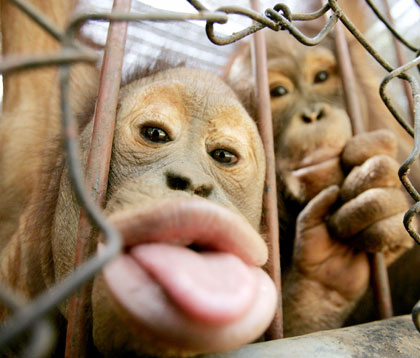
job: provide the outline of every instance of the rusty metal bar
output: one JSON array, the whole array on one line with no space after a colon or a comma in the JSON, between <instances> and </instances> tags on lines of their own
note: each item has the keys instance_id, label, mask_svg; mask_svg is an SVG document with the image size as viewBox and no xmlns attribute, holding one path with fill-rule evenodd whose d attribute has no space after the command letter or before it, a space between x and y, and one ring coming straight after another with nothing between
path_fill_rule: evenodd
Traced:
<instances>
[{"instance_id":1,"label":"rusty metal bar","mask_svg":"<svg viewBox=\"0 0 420 358\"><path fill-rule=\"evenodd\" d=\"M357 89L353 69L347 44L342 25L339 21L336 25L335 35L338 61L339 63L340 73L342 80L344 95L346 102L347 111L352 122L353 132L354 135L364 132L363 122L359 104L357 96L356 97Z\"/></svg>"},{"instance_id":2,"label":"rusty metal bar","mask_svg":"<svg viewBox=\"0 0 420 358\"><path fill-rule=\"evenodd\" d=\"M336 39L337 55L343 84L343 88L345 97L347 110L353 126L353 134L358 134L364 131L362 118L356 92L357 94L356 84L347 43L343 29L342 22L337 22L335 31ZM371 278L374 294L376 306L381 318L388 318L393 316L392 303L387 270L382 253L368 254L371 271Z\"/></svg>"},{"instance_id":3,"label":"rusty metal bar","mask_svg":"<svg viewBox=\"0 0 420 358\"><path fill-rule=\"evenodd\" d=\"M411 119L412 117L412 124L414 121L414 103L412 94L411 87L408 81L403 80L403 85L409 108ZM402 51L402 48L400 43L394 34L392 37L393 44L395 49L395 53L397 62L397 66L399 67L406 63L405 57ZM389 5L387 0L382 0L385 10L387 19L393 28L394 24Z\"/></svg>"},{"instance_id":4,"label":"rusty metal bar","mask_svg":"<svg viewBox=\"0 0 420 358\"><path fill-rule=\"evenodd\" d=\"M265 187L264 194L264 223L265 225L269 250L269 259L266 268L276 287L278 298L276 314L271 324L266 333L267 339L277 339L283 337L283 321L280 258L278 218L276 188L276 175L273 132L268 79L266 47L264 34L261 31L254 34L253 39L253 70L256 86L255 94L257 106L257 121L264 146L267 166ZM251 5L254 10L258 12L259 0L251 0Z\"/></svg>"},{"instance_id":5,"label":"rusty metal bar","mask_svg":"<svg viewBox=\"0 0 420 358\"><path fill-rule=\"evenodd\" d=\"M380 318L389 318L393 316L393 310L390 287L389 283L388 274L383 253L369 253L368 255L371 273L371 284L374 294L375 304L376 302L377 313Z\"/></svg>"},{"instance_id":6,"label":"rusty metal bar","mask_svg":"<svg viewBox=\"0 0 420 358\"><path fill-rule=\"evenodd\" d=\"M124 54L126 35L128 26L127 22L110 23L107 41L104 53L98 96L95 113L93 130L86 172L86 181L92 200L100 207L104 207L107 187L110 160L118 99L118 95L121 79L121 70ZM91 283L85 285L71 297L69 306L65 358L85 357L88 340L91 331L90 308ZM75 260L75 266L79 266L88 259L94 250L94 230L85 211L82 208L79 216L78 235ZM114 0L113 11L130 11L131 0Z\"/></svg>"}]
</instances>

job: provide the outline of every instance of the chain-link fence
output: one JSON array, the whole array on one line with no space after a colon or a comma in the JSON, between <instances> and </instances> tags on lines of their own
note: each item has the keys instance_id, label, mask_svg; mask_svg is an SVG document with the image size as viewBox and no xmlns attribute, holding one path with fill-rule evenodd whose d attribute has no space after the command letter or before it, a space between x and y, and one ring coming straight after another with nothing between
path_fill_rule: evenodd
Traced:
<instances>
[{"instance_id":1,"label":"chain-link fence","mask_svg":"<svg viewBox=\"0 0 420 358\"><path fill-rule=\"evenodd\" d=\"M61 31L25 0L10 0L61 44L61 50L54 55L44 56L3 57L0 64L0 71L5 74L32 68L55 65L59 65L61 98L62 122L70 176L80 204L83 209L79 220L77 266L72 275L29 302L6 287L0 288L0 300L13 312L10 317L2 326L0 333L0 350L5 349L13 340L25 333L30 336L23 357L39 357L47 352L52 341L53 329L45 317L52 309L83 286L108 262L121 250L120 234L111 226L101 212L100 207L104 205L114 123L120 79L108 75L121 72L127 21L177 21L194 20L206 22L205 30L209 40L218 45L230 44L265 28L275 31L286 30L300 42L309 46L317 45L341 22L379 64L388 72L380 86L381 97L392 114L405 130L415 138L412 154L401 167L399 173L402 183L416 203L405 215L404 225L415 241L420 245L420 236L413 225L413 219L420 210L420 195L409 179L408 174L413 163L419 157L420 147L420 97L418 81L407 71L420 65L419 49L406 41L396 30L388 16L381 14L370 0L366 1L398 41L397 47L403 45L413 53L413 59L407 62L399 55L399 65L396 69L378 53L344 13L336 0L330 0L317 11L310 13L292 13L287 5L279 4L262 12L238 6L223 6L217 9L208 9L198 0L187 0L195 10L190 13L175 13L164 11L149 13L129 13L130 0L115 0L112 13L86 13L75 16L65 30ZM104 56L101 82L95 116L96 129L93 135L86 175L82 174L77 137L78 128L72 115L69 97L69 85L70 65L76 62L95 63L100 59L96 52L80 45L75 39L78 28L87 21L100 21L111 22ZM88 292L82 292L71 302L67 340L74 343L67 345L67 356L80 356L83 351L83 337L87 336L82 332L83 310ZM271 276L280 284L276 277L280 277L276 203L273 189L265 198L265 211L272 214L266 216L273 268L269 268ZM414 120L412 125L398 112L387 94L387 86L396 77L408 82L407 94L412 93ZM215 31L215 24L225 24L233 14L253 19L253 24L230 35L221 35ZM295 25L295 21L312 21L325 16L329 17L320 32L314 37L305 36ZM265 145L268 169L275 170L271 126L262 120L261 134ZM105 242L104 250L94 256L85 248L92 231L91 223L102 231ZM281 312L278 313L271 329L271 338L281 338ZM413 309L413 321L420 331L420 303ZM267 172L267 185L275 188L275 172ZM88 192L89 179L101 183L93 192ZM263 76L267 68L263 66L259 69Z\"/></svg>"}]
</instances>

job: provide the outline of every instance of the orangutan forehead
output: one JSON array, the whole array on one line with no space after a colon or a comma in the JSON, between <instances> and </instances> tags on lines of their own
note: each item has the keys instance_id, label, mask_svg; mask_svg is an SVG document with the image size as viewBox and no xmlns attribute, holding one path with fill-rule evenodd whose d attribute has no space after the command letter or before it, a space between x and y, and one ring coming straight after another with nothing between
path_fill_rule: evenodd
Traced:
<instances>
[{"instance_id":1,"label":"orangutan forehead","mask_svg":"<svg viewBox=\"0 0 420 358\"><path fill-rule=\"evenodd\" d=\"M197 117L205 119L212 116L219 115L220 111L226 110L230 111L234 110L241 114L235 118L246 117L242 119L248 121L250 119L233 92L225 85L227 89L220 88L211 84L205 79L198 81L181 81L173 79L167 79L157 80L144 86L142 82L135 86L130 86L124 90L124 95L120 101L121 107L121 111L120 116L125 116L134 111L141 111L145 110L162 111L169 109L177 112L184 117Z\"/></svg>"},{"instance_id":2,"label":"orangutan forehead","mask_svg":"<svg viewBox=\"0 0 420 358\"><path fill-rule=\"evenodd\" d=\"M317 48L313 48L313 50L307 52L304 58L304 67L320 66L328 68L336 65L336 58L331 50L325 47L319 47Z\"/></svg>"},{"instance_id":3,"label":"orangutan forehead","mask_svg":"<svg viewBox=\"0 0 420 358\"><path fill-rule=\"evenodd\" d=\"M226 138L230 136L236 137L237 141L248 144L258 140L258 131L254 122L236 98L228 93L219 93L216 88L206 85L205 81L203 85L191 84L170 79L164 79L130 90L125 89L126 95L122 98L118 116L120 125L124 126L129 123L147 123L155 125L167 125L171 128L188 128L194 132L198 131L203 135L211 135L215 138Z\"/></svg>"},{"instance_id":4,"label":"orangutan forehead","mask_svg":"<svg viewBox=\"0 0 420 358\"><path fill-rule=\"evenodd\" d=\"M204 70L184 67L179 67L160 72L148 77L141 79L138 83L142 85L151 85L159 83L165 84L178 83L184 87L184 91L186 95L197 97L206 97L213 95L217 97L218 101L225 98L234 99L235 95L231 88L226 83L213 73Z\"/></svg>"},{"instance_id":5,"label":"orangutan forehead","mask_svg":"<svg viewBox=\"0 0 420 358\"><path fill-rule=\"evenodd\" d=\"M326 70L336 66L336 60L332 51L328 48L321 46L320 47L306 48L298 54L294 55L292 53L282 56L269 57L267 62L269 70L288 76L300 72L311 72L315 69L322 69Z\"/></svg>"},{"instance_id":6,"label":"orangutan forehead","mask_svg":"<svg viewBox=\"0 0 420 358\"><path fill-rule=\"evenodd\" d=\"M286 76L291 73L294 73L296 70L296 61L292 58L289 56L283 56L285 57L281 57L269 58L267 63L269 71L277 73L280 73Z\"/></svg>"}]
</instances>

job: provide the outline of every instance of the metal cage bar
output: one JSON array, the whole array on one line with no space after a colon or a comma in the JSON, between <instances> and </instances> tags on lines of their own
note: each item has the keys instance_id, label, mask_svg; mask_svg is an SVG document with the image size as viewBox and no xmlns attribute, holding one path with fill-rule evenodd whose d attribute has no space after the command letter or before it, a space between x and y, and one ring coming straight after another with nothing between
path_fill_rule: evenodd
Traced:
<instances>
[{"instance_id":1,"label":"metal cage bar","mask_svg":"<svg viewBox=\"0 0 420 358\"><path fill-rule=\"evenodd\" d=\"M124 22L115 22L110 24L105 48L95 112L93 130L86 170L86 185L90 190L91 199L100 207L104 207L107 188L109 167L111 156L113 138L121 77L121 73L128 23ZM71 297L69 305L65 357L70 358L85 357L88 338L91 330L88 317L90 310L91 283L87 283ZM95 231L82 208L79 218L78 235L75 259L75 267L80 266L95 250L92 244ZM113 11L129 12L132 0L114 0Z\"/></svg>"},{"instance_id":2,"label":"metal cage bar","mask_svg":"<svg viewBox=\"0 0 420 358\"><path fill-rule=\"evenodd\" d=\"M269 259L266 265L267 271L275 284L278 295L277 310L274 318L266 334L267 339L277 339L283 337L283 321L281 279L279 238L277 201L276 171L272 122L267 65L266 45L263 33L260 31L253 34L252 52L254 80L255 85L255 97L257 105L257 122L264 147L266 159L266 179L265 184L263 213L266 232L267 242L269 250ZM251 0L252 7L255 11L259 10L259 0Z\"/></svg>"}]
</instances>

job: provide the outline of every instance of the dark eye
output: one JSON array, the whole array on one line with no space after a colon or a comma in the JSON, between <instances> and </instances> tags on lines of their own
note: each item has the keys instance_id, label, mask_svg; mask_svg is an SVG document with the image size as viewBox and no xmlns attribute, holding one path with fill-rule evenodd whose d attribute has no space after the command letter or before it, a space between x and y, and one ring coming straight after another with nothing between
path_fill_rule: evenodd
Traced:
<instances>
[{"instance_id":1,"label":"dark eye","mask_svg":"<svg viewBox=\"0 0 420 358\"><path fill-rule=\"evenodd\" d=\"M153 142L156 143L165 143L171 141L171 139L167 133L162 129L157 127L147 126L145 126L141 128L141 135L148 140Z\"/></svg>"},{"instance_id":2,"label":"dark eye","mask_svg":"<svg viewBox=\"0 0 420 358\"><path fill-rule=\"evenodd\" d=\"M328 72L324 71L321 71L316 74L314 79L314 83L319 83L324 82L328 79L329 75Z\"/></svg>"},{"instance_id":3,"label":"dark eye","mask_svg":"<svg viewBox=\"0 0 420 358\"><path fill-rule=\"evenodd\" d=\"M286 88L282 86L278 86L270 90L270 93L271 97L281 97L287 94L288 92Z\"/></svg>"},{"instance_id":4,"label":"dark eye","mask_svg":"<svg viewBox=\"0 0 420 358\"><path fill-rule=\"evenodd\" d=\"M228 165L232 165L238 162L238 157L234 154L224 149L216 149L210 153L213 159L222 164Z\"/></svg>"}]
</instances>

